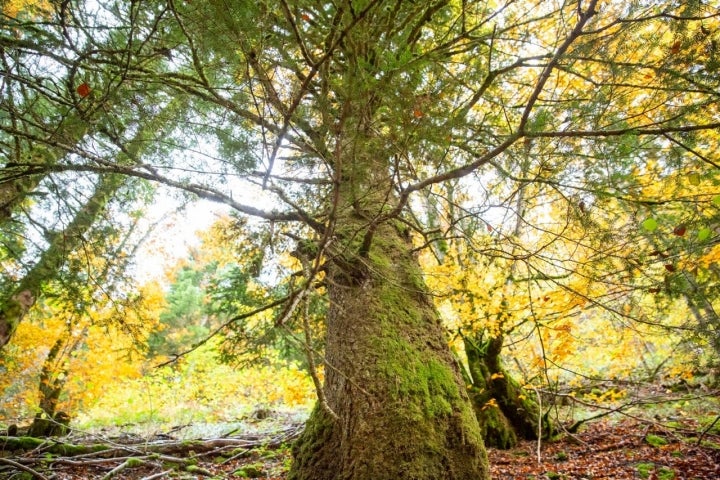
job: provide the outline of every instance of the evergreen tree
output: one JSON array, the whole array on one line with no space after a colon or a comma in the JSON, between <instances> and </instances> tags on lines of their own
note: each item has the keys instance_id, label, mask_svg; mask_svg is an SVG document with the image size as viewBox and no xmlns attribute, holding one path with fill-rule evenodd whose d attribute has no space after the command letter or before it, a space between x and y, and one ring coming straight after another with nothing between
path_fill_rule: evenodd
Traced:
<instances>
[{"instance_id":1,"label":"evergreen tree","mask_svg":"<svg viewBox=\"0 0 720 480\"><path fill-rule=\"evenodd\" d=\"M475 187L522 156L538 159L536 175L527 181L543 183L583 169L617 189L617 170L630 169L643 159L665 156L681 163L708 157L701 146L716 143L718 97L716 11L701 2L670 4L582 1L556 3L436 1L426 2L362 0L327 2L309 0L168 2L61 2L49 23L15 19L0 39L4 51L31 51L40 58L56 59L72 81L67 110L83 111L82 99L93 106L104 129L74 148L63 164L26 164L19 177L57 170L113 172L153 180L233 207L237 213L266 221L292 241L299 279L276 315L276 327L302 321L303 303L320 288L328 301L324 385L318 385L318 404L296 446L291 479L475 479L488 477L483 441L460 373L419 268L413 239L427 230L414 211L414 198L440 184L461 180ZM168 138L154 138L175 153L126 164L97 158L97 141L109 139L121 150L128 135L106 134L115 120L110 111L148 113L173 98L193 114L164 117ZM64 48L51 51L12 35L11 29L51 38ZM11 138L31 136L13 127L13 118L31 115L8 107L10 120L1 127ZM92 90L124 100L116 104L92 96ZM608 157L619 163L603 170ZM270 238L268 249L280 242Z\"/></svg>"}]
</instances>

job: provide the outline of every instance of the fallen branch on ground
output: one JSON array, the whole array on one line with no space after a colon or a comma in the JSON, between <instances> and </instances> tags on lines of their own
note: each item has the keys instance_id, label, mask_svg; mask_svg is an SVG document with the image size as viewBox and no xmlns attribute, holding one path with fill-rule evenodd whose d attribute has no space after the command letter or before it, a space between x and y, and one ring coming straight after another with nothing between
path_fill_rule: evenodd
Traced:
<instances>
[{"instance_id":1,"label":"fallen branch on ground","mask_svg":"<svg viewBox=\"0 0 720 480\"><path fill-rule=\"evenodd\" d=\"M293 425L275 432L260 434L206 439L183 440L173 439L148 441L138 437L127 438L122 441L95 437L92 443L82 443L82 439L75 439L73 443L67 442L67 438L0 437L0 452L13 452L14 457L0 457L0 465L6 465L13 469L26 472L41 480L49 480L50 477L40 472L52 472L54 468L63 465L78 467L101 467L109 469L101 479L109 480L128 469L150 466L157 468L167 468L168 463L175 465L180 469L204 476L211 476L212 473L195 465L197 458L208 456L225 456L229 453L232 459L256 447L276 448L295 439L301 433L302 425ZM160 478L154 473L148 478Z\"/></svg>"}]
</instances>

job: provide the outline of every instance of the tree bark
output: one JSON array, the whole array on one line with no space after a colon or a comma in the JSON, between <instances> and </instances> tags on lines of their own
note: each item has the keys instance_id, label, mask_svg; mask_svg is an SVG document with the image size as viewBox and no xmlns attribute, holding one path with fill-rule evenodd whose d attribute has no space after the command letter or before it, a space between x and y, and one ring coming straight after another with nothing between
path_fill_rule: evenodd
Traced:
<instances>
[{"instance_id":1,"label":"tree bark","mask_svg":"<svg viewBox=\"0 0 720 480\"><path fill-rule=\"evenodd\" d=\"M39 412L35 417L28 431L28 436L40 437L56 435L63 435L67 433L70 417L67 413L57 410L60 397L69 378L69 365L67 360L61 361L62 355L69 355L80 347L85 340L86 328L73 340L72 331L68 331L68 337L62 336L56 340L44 362L40 377L38 389L39 393Z\"/></svg>"},{"instance_id":2,"label":"tree bark","mask_svg":"<svg viewBox=\"0 0 720 480\"><path fill-rule=\"evenodd\" d=\"M472 384L470 390L472 402L481 427L485 444L496 448L505 449L514 448L519 438L531 440L538 438L538 422L541 417L540 409L530 392L524 391L517 381L503 368L500 356L503 343L503 336L488 339L464 337L465 348ZM543 418L543 433L548 434L552 431L548 420Z\"/></svg>"},{"instance_id":3,"label":"tree bark","mask_svg":"<svg viewBox=\"0 0 720 480\"><path fill-rule=\"evenodd\" d=\"M304 432L294 446L294 462L289 478L293 480L416 479L478 480L488 478L486 453L459 368L448 347L441 323L426 290L417 261L411 254L409 240L398 228L386 223L378 227L368 255L345 259L339 254L327 270L329 305L324 392L330 409L338 418L319 406L312 413Z\"/></svg>"}]
</instances>

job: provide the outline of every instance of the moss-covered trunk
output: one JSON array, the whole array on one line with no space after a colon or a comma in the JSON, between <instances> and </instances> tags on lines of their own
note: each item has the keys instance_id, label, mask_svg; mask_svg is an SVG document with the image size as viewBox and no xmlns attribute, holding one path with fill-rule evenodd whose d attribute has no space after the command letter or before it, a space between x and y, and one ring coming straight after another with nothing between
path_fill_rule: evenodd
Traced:
<instances>
[{"instance_id":1,"label":"moss-covered trunk","mask_svg":"<svg viewBox=\"0 0 720 480\"><path fill-rule=\"evenodd\" d=\"M73 338L71 329L67 337L63 336L58 338L45 359L41 373L38 387L39 395L39 411L28 430L28 436L41 437L55 435L62 435L66 433L70 418L68 414L57 410L61 395L69 378L69 364L66 358L63 362L63 356L69 356L81 346L85 338L86 330Z\"/></svg>"},{"instance_id":2,"label":"moss-covered trunk","mask_svg":"<svg viewBox=\"0 0 720 480\"><path fill-rule=\"evenodd\" d=\"M500 355L503 342L503 336L488 339L464 337L465 348L472 385L470 391L472 402L478 418L486 445L503 449L512 448L517 444L518 438L527 439L536 439L538 434L538 421L541 417L540 409L531 392L525 391L502 366ZM550 427L544 419L543 430L544 434L549 433Z\"/></svg>"},{"instance_id":3,"label":"moss-covered trunk","mask_svg":"<svg viewBox=\"0 0 720 480\"><path fill-rule=\"evenodd\" d=\"M294 480L382 480L415 479L480 480L488 478L486 457L479 429L458 368L447 345L443 328L425 289L416 259L411 255L409 241L390 224L378 226L370 251L347 262L337 260L329 267L327 280L330 303L328 325L324 390L329 407L338 416L337 420L325 409L318 407L314 410L303 434L294 447L295 461L289 477Z\"/></svg>"}]
</instances>

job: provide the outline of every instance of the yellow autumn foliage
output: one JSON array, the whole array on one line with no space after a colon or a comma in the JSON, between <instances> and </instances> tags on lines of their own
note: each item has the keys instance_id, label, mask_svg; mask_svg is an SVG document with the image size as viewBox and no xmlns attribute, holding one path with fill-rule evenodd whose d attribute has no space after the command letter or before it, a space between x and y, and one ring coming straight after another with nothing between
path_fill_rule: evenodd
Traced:
<instances>
[{"instance_id":1,"label":"yellow autumn foliage","mask_svg":"<svg viewBox=\"0 0 720 480\"><path fill-rule=\"evenodd\" d=\"M216 422L237 420L259 405L274 408L300 408L309 409L316 399L313 385L307 373L295 364L288 364L275 357L267 359L267 365L239 368L220 363L217 358L218 343L213 341L185 357L175 364L160 368L147 370L142 378L128 378L123 381L108 384L103 395L79 414L78 423L82 425L104 425L118 423L149 423L178 424L193 422Z\"/></svg>"},{"instance_id":2,"label":"yellow autumn foliage","mask_svg":"<svg viewBox=\"0 0 720 480\"><path fill-rule=\"evenodd\" d=\"M144 286L134 300L125 304L110 302L89 311L84 315L74 312L61 302L46 302L36 307L20 325L13 340L4 351L0 364L5 374L0 379L0 395L5 401L0 411L0 421L11 419L16 420L33 416L38 404L38 387L41 373L51 348L59 340L63 342L61 353L52 366L53 378L59 376L66 378L58 409L72 413L93 402L104 393L108 385L121 380L141 377L144 369L142 349L143 343L158 324L158 315L164 303L162 290L158 284L152 283Z\"/></svg>"},{"instance_id":3,"label":"yellow autumn foliage","mask_svg":"<svg viewBox=\"0 0 720 480\"><path fill-rule=\"evenodd\" d=\"M52 6L49 0L4 0L0 2L0 8L3 14L11 18L16 18L20 12L29 12L34 14L45 15L49 14L52 10Z\"/></svg>"}]
</instances>

